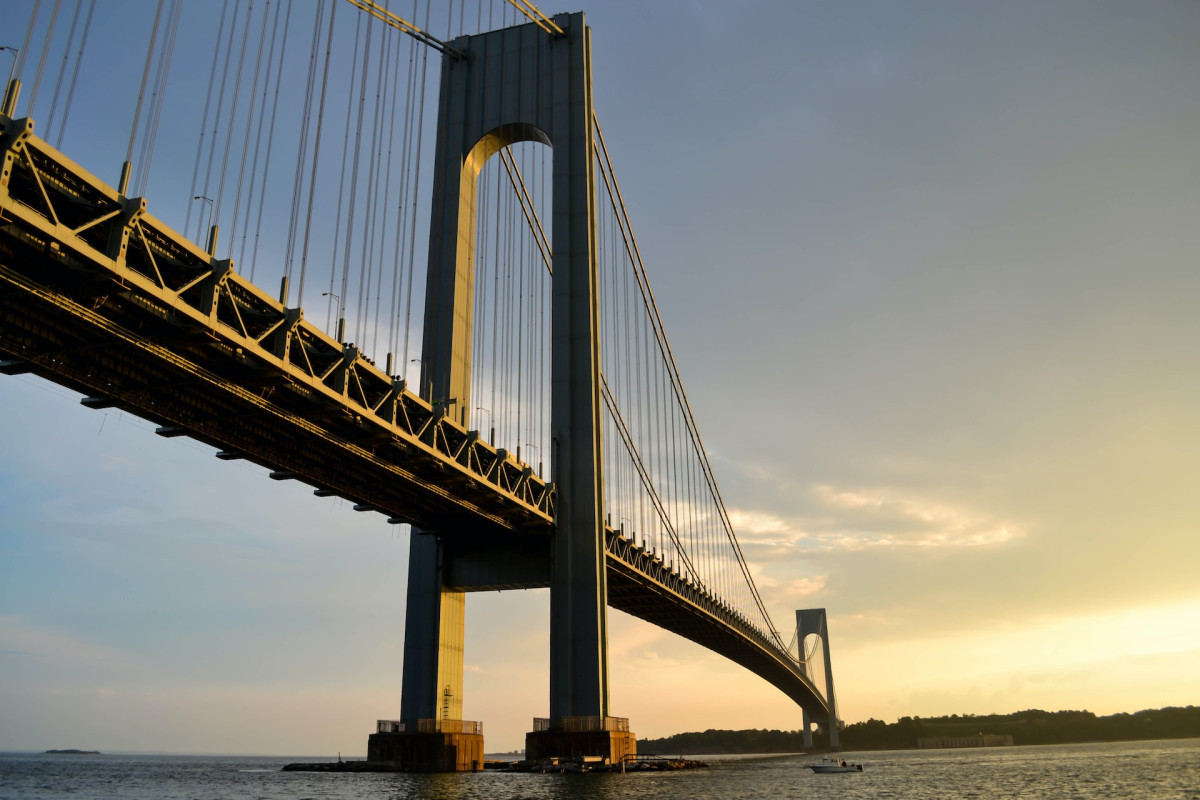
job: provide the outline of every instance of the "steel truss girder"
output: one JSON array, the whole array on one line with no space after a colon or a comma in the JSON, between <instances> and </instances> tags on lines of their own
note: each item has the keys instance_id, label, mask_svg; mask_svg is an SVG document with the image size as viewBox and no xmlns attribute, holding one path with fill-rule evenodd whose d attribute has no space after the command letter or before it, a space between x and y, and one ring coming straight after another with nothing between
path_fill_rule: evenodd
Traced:
<instances>
[{"instance_id":1,"label":"steel truss girder","mask_svg":"<svg viewBox=\"0 0 1200 800\"><path fill-rule=\"evenodd\" d=\"M0 118L0 353L38 375L161 424L182 427L192 437L261 464L400 519L425 524L453 520L464 529L550 534L555 516L555 489L527 466L494 447L407 389L406 382L384 374L352 344L338 343L305 319L302 308L288 308L236 273L231 262L214 258L147 213L145 199L126 198L34 135L32 120Z\"/></svg>"}]
</instances>

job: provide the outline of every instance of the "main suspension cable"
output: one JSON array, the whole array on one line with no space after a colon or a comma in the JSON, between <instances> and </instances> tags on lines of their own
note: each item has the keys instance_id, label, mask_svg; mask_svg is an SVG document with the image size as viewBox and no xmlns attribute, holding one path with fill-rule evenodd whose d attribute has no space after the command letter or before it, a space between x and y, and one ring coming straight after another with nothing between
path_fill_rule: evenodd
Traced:
<instances>
[{"instance_id":1,"label":"main suspension cable","mask_svg":"<svg viewBox=\"0 0 1200 800\"><path fill-rule=\"evenodd\" d=\"M352 5L421 42L446 55L456 58L464 58L465 54L378 5L368 0L348 0Z\"/></svg>"},{"instance_id":2,"label":"main suspension cable","mask_svg":"<svg viewBox=\"0 0 1200 800\"><path fill-rule=\"evenodd\" d=\"M509 2L539 27L548 33L563 35L564 33L563 29L552 20L539 10L528 0L509 0Z\"/></svg>"},{"instance_id":3,"label":"main suspension cable","mask_svg":"<svg viewBox=\"0 0 1200 800\"><path fill-rule=\"evenodd\" d=\"M634 270L661 354L668 368L668 376L674 388L686 427L716 509L721 518L731 548L744 579L744 588L748 590L752 601L768 628L772 637L782 646L782 641L761 598L735 535L713 474L681 382L674 357L661 326L661 318L646 276L619 189L616 185L611 163L598 121L593 113L593 121L599 146L598 155L603 157L601 173L620 223Z\"/></svg>"}]
</instances>

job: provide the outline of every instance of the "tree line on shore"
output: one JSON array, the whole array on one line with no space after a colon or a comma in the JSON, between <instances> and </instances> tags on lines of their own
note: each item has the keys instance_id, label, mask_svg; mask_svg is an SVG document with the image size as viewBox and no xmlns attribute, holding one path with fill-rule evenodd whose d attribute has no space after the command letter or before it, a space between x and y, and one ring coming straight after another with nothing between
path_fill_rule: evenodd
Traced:
<instances>
[{"instance_id":1,"label":"tree line on shore","mask_svg":"<svg viewBox=\"0 0 1200 800\"><path fill-rule=\"evenodd\" d=\"M1012 735L1013 745L1030 745L1200 737L1200 707L1186 706L1100 716L1088 711L1045 711L1034 709L1007 714L971 715L954 715L939 717L903 717L892 724L874 718L848 725L840 731L840 745L843 750L915 749L921 739L982 735ZM760 730L709 730L702 732L679 733L665 738L639 740L639 752L665 754L770 753L799 752L805 749L802 731ZM825 750L828 742L822 730L813 733L813 750Z\"/></svg>"}]
</instances>

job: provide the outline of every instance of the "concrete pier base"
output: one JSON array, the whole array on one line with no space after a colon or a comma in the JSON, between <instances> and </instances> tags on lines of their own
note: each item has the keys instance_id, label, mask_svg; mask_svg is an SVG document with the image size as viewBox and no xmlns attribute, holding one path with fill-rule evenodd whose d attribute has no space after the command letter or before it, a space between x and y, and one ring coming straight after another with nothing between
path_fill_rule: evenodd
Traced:
<instances>
[{"instance_id":1,"label":"concrete pier base","mask_svg":"<svg viewBox=\"0 0 1200 800\"><path fill-rule=\"evenodd\" d=\"M526 760L536 762L556 759L560 761L591 762L602 764L618 764L637 755L637 743L635 734L628 732L627 725L607 726L614 729L592 729L588 730L554 729L537 725L535 720L535 730L526 734Z\"/></svg>"},{"instance_id":2,"label":"concrete pier base","mask_svg":"<svg viewBox=\"0 0 1200 800\"><path fill-rule=\"evenodd\" d=\"M368 764L383 769L407 772L463 772L482 771L484 766L484 743L482 733L438 730L383 731L369 735L367 759Z\"/></svg>"}]
</instances>

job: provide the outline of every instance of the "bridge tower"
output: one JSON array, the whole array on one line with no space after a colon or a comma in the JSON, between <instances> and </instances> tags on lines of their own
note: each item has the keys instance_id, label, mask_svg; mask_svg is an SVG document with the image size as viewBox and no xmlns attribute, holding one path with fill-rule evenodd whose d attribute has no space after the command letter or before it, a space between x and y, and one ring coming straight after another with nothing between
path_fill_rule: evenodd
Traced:
<instances>
[{"instance_id":1,"label":"bridge tower","mask_svg":"<svg viewBox=\"0 0 1200 800\"><path fill-rule=\"evenodd\" d=\"M839 748L839 733L836 707L826 611L823 607L818 609L797 610L798 643L800 660L804 660L804 643L807 636L813 634L819 636L822 642L822 647L824 664L826 698L829 711L827 726L829 748ZM811 726L815 720L811 717L807 706L803 706L803 737L805 747L812 747Z\"/></svg>"},{"instance_id":2,"label":"bridge tower","mask_svg":"<svg viewBox=\"0 0 1200 800\"><path fill-rule=\"evenodd\" d=\"M617 760L637 750L625 721L608 717L606 570L602 513L602 467L598 284L590 34L581 12L552 18L563 34L551 34L533 23L455 39L443 59L436 149L420 394L437 408L466 425L470 409L477 186L483 164L504 147L528 140L552 147L551 477L557 490L557 527L543 554L489 543L467 532L415 528L411 540L405 632L401 719L406 736L417 730L437 738L430 747L457 748L457 763L432 764L425 756L398 756L399 750L371 749L370 760L408 761L411 768L471 769L461 752L475 728L461 721L465 607L462 574L469 571L471 588L525 588L548 585L551 590L549 719L538 721L527 739L527 758L601 756Z\"/></svg>"}]
</instances>

